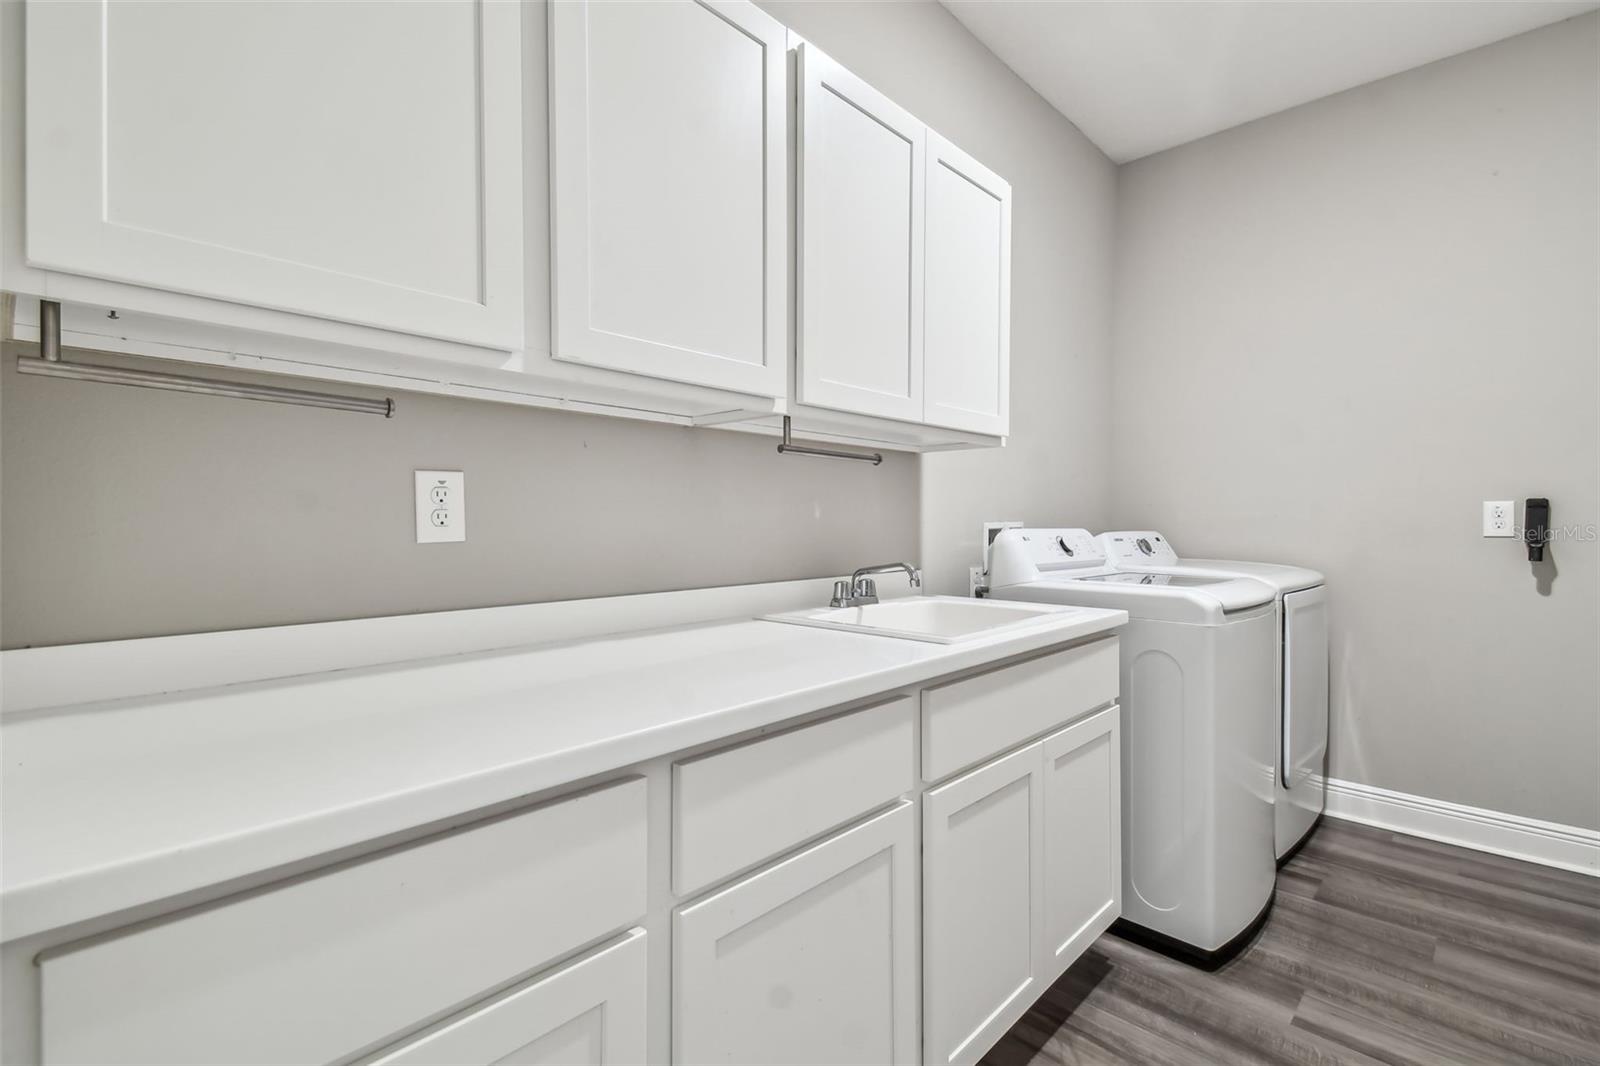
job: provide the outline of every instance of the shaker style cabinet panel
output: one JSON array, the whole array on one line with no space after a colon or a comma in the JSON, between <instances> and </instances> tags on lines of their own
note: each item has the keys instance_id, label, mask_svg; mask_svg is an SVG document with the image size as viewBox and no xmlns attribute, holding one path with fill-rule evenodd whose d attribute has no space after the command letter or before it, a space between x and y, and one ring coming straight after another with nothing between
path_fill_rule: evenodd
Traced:
<instances>
[{"instance_id":1,"label":"shaker style cabinet panel","mask_svg":"<svg viewBox=\"0 0 1600 1066\"><path fill-rule=\"evenodd\" d=\"M1121 914L1120 710L1113 706L1044 739L1040 744L1043 760L1044 915L1043 966L1046 982L1060 975Z\"/></svg>"},{"instance_id":2,"label":"shaker style cabinet panel","mask_svg":"<svg viewBox=\"0 0 1600 1066\"><path fill-rule=\"evenodd\" d=\"M796 399L801 403L850 413L919 422L923 419L923 297L924 127L917 119L806 43L798 47L799 107L797 227L799 248Z\"/></svg>"},{"instance_id":3,"label":"shaker style cabinet panel","mask_svg":"<svg viewBox=\"0 0 1600 1066\"><path fill-rule=\"evenodd\" d=\"M1009 184L930 129L927 133L924 350L925 421L931 425L1004 436L1009 431L1009 373L1011 192Z\"/></svg>"},{"instance_id":4,"label":"shaker style cabinet panel","mask_svg":"<svg viewBox=\"0 0 1600 1066\"><path fill-rule=\"evenodd\" d=\"M689 0L551 3L550 56L554 350L557 359L774 398L786 392L788 251L785 177L788 165L785 29L751 3Z\"/></svg>"},{"instance_id":5,"label":"shaker style cabinet panel","mask_svg":"<svg viewBox=\"0 0 1600 1066\"><path fill-rule=\"evenodd\" d=\"M377 1059L372 1066L491 1066L502 1062L520 1066L619 1066L644 1062L646 1042L646 970L645 931L635 928L627 938L537 980Z\"/></svg>"},{"instance_id":6,"label":"shaker style cabinet panel","mask_svg":"<svg viewBox=\"0 0 1600 1066\"><path fill-rule=\"evenodd\" d=\"M915 812L908 801L676 912L674 937L673 1038L675 1062L701 1064L815 1063L911 1064L918 1060L916 1026Z\"/></svg>"},{"instance_id":7,"label":"shaker style cabinet panel","mask_svg":"<svg viewBox=\"0 0 1600 1066\"><path fill-rule=\"evenodd\" d=\"M977 1062L1045 988L1040 969L1042 871L1038 828L1043 808L1039 744L1033 744L926 793L924 813L923 947L923 1056L925 1063L966 1065Z\"/></svg>"},{"instance_id":8,"label":"shaker style cabinet panel","mask_svg":"<svg viewBox=\"0 0 1600 1066\"><path fill-rule=\"evenodd\" d=\"M524 341L520 8L501 2L321 3L58 2L31 0L26 11L26 258L34 267L490 348L518 350Z\"/></svg>"},{"instance_id":9,"label":"shaker style cabinet panel","mask_svg":"<svg viewBox=\"0 0 1600 1066\"><path fill-rule=\"evenodd\" d=\"M637 921L647 908L647 788L643 778L632 779L450 832L406 846L46 954L40 962L41 1060L47 1066L70 1063L292 1063L333 1061L388 1038Z\"/></svg>"}]
</instances>

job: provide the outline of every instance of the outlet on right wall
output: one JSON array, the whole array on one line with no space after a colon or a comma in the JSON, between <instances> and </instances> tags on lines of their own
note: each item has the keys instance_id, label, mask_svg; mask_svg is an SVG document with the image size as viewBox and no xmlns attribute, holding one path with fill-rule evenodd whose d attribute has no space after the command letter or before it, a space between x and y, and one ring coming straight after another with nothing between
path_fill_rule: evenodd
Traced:
<instances>
[{"instance_id":1,"label":"outlet on right wall","mask_svg":"<svg viewBox=\"0 0 1600 1066\"><path fill-rule=\"evenodd\" d=\"M1600 251L1600 12L1570 20L1280 113L1119 168L1113 375L1113 517L1118 528L1161 528L1184 555L1293 562L1325 571L1333 598L1330 777L1585 828L1600 828L1600 498ZM1548 497L1557 534L1542 564L1530 564L1521 541L1482 538L1482 501L1512 498Z\"/></svg>"}]
</instances>

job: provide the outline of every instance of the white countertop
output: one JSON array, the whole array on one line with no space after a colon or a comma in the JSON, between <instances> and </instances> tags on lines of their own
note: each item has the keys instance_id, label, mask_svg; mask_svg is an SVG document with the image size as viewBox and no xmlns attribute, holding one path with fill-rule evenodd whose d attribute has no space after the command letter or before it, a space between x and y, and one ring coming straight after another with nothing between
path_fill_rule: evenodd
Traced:
<instances>
[{"instance_id":1,"label":"white countertop","mask_svg":"<svg viewBox=\"0 0 1600 1066\"><path fill-rule=\"evenodd\" d=\"M0 723L0 919L7 941L295 862L801 715L1113 629L1127 619L1124 612L1087 609L1020 631L945 645L759 621L731 621L534 646L8 715Z\"/></svg>"}]
</instances>

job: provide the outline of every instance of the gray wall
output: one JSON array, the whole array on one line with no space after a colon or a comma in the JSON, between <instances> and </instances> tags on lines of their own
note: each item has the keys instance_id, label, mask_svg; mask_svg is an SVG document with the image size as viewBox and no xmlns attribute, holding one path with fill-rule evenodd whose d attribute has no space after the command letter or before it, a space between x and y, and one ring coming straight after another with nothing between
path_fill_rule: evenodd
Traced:
<instances>
[{"instance_id":1,"label":"gray wall","mask_svg":"<svg viewBox=\"0 0 1600 1066\"><path fill-rule=\"evenodd\" d=\"M1100 525L1107 517L1110 495L1108 466L1111 290L1116 167L1073 126L1005 67L946 10L932 3L880 2L830 3L805 0L758 0L760 6L1006 178L1013 187L1011 438L1004 449L932 454L922 459L921 558L931 592L966 593L968 567L981 562L981 526L987 520L1020 519L1036 524Z\"/></svg>"},{"instance_id":2,"label":"gray wall","mask_svg":"<svg viewBox=\"0 0 1600 1066\"><path fill-rule=\"evenodd\" d=\"M1600 828L1600 696L1597 692L1597 431L1600 287L1597 241L1600 15L1589 15L1319 101L1123 167L1120 173L1114 405L1114 517L1119 526L1162 528L1182 553L1300 562L1327 571L1334 597L1332 776L1558 822ZM1588 526L1589 536L1556 542L1543 566L1530 566L1518 541L1480 539L1481 500L1548 495L1557 523Z\"/></svg>"},{"instance_id":3,"label":"gray wall","mask_svg":"<svg viewBox=\"0 0 1600 1066\"><path fill-rule=\"evenodd\" d=\"M1106 504L1103 396L1109 380L1109 274L1114 168L1099 152L935 3L766 4L787 22L1010 179L1016 191L1013 279L1013 444L1004 451L927 460L928 498L919 509L919 459L900 453L881 468L777 456L769 438L404 394L395 421L17 376L8 359L0 373L0 646L6 648L829 575L869 562L919 557L930 564L930 586L955 589L977 552L976 526L986 517L1100 515ZM410 511L410 472L418 467L466 470L469 538L463 545L417 546Z\"/></svg>"},{"instance_id":4,"label":"gray wall","mask_svg":"<svg viewBox=\"0 0 1600 1066\"><path fill-rule=\"evenodd\" d=\"M6 358L0 380L0 637L6 648L831 575L871 561L911 555L917 540L917 459L895 454L880 468L779 456L771 438L402 393L395 420L22 376ZM411 472L419 467L465 470L468 540L462 544L415 544Z\"/></svg>"}]
</instances>

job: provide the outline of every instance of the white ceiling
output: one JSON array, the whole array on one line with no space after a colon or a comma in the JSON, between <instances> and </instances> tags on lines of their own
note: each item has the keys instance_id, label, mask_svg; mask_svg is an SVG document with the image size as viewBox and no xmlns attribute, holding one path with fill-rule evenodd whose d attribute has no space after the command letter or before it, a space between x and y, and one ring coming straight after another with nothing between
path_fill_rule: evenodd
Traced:
<instances>
[{"instance_id":1,"label":"white ceiling","mask_svg":"<svg viewBox=\"0 0 1600 1066\"><path fill-rule=\"evenodd\" d=\"M940 0L967 28L1117 163L1129 161L1281 110L1600 7L1600 2L1547 2L1543 0L1262 0L1258 2L1119 0Z\"/></svg>"}]
</instances>

